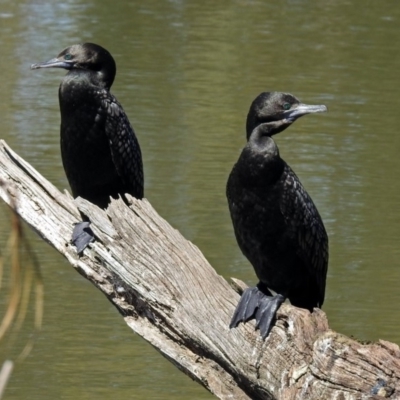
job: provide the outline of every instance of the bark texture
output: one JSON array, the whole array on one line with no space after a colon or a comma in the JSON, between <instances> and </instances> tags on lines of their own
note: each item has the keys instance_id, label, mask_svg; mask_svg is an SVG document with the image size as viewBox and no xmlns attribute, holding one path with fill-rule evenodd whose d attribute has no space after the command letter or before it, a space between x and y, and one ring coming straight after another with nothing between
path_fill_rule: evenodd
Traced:
<instances>
[{"instance_id":1,"label":"bark texture","mask_svg":"<svg viewBox=\"0 0 400 400\"><path fill-rule=\"evenodd\" d=\"M400 398L400 351L398 345L384 341L370 344L363 344L329 329L327 318L323 311L316 309L313 313L285 304L279 309L277 321L268 338L262 341L252 322L240 325L237 329L229 330L228 325L238 300L241 283L235 280L236 291L211 267L197 247L188 241L153 209L148 201L132 199L129 207L121 200L113 200L106 212L82 199L72 199L70 195L61 193L32 167L12 151L4 141L0 141L0 196L46 241L58 250L80 274L91 281L117 307L127 324L179 368L221 399L359 399ZM80 258L69 242L74 224L81 219L79 210L90 218L96 239Z\"/></svg>"}]
</instances>

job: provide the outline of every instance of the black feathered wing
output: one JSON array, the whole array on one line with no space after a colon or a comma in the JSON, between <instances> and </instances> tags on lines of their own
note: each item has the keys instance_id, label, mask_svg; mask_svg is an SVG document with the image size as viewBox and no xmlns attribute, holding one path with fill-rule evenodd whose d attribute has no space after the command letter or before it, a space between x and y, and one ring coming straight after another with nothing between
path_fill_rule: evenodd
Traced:
<instances>
[{"instance_id":1,"label":"black feathered wing","mask_svg":"<svg viewBox=\"0 0 400 400\"><path fill-rule=\"evenodd\" d=\"M106 135L109 141L112 159L118 174L126 186L126 192L135 197L140 199L144 196L143 181L144 181L141 151L136 135L122 107L113 95L105 89L101 91L101 108L105 116L105 129Z\"/></svg>"},{"instance_id":2,"label":"black feathered wing","mask_svg":"<svg viewBox=\"0 0 400 400\"><path fill-rule=\"evenodd\" d=\"M284 169L283 201L281 203L281 211L284 217L286 224L292 233L293 239L297 242L298 246L296 246L299 258L303 261L317 290L319 307L323 304L325 292L325 285L328 263L328 237L320 216L316 207L296 175L287 164Z\"/></svg>"}]
</instances>

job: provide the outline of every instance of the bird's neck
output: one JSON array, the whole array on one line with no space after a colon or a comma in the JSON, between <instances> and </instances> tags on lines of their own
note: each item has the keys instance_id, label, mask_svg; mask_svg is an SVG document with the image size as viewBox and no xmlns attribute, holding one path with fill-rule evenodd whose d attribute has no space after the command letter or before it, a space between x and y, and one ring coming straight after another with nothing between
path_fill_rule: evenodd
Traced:
<instances>
[{"instance_id":1,"label":"bird's neck","mask_svg":"<svg viewBox=\"0 0 400 400\"><path fill-rule=\"evenodd\" d=\"M279 179L283 171L285 163L280 157L278 147L272 138L268 136L260 136L257 140L251 139L243 150L238 162L240 165L239 170L242 176L242 181L245 186L250 185L262 186L271 184Z\"/></svg>"},{"instance_id":2,"label":"bird's neck","mask_svg":"<svg viewBox=\"0 0 400 400\"><path fill-rule=\"evenodd\" d=\"M109 90L111 86L112 82L102 70L98 71L94 71L83 69L73 69L68 72L63 81L62 84L71 85L79 84L84 85L91 85L103 89Z\"/></svg>"},{"instance_id":3,"label":"bird's neck","mask_svg":"<svg viewBox=\"0 0 400 400\"><path fill-rule=\"evenodd\" d=\"M250 147L254 153L259 154L267 158L274 158L279 157L279 149L274 141L271 136L275 133L276 127L276 123L264 123L257 126L252 132L249 138L248 143L248 147Z\"/></svg>"}]
</instances>

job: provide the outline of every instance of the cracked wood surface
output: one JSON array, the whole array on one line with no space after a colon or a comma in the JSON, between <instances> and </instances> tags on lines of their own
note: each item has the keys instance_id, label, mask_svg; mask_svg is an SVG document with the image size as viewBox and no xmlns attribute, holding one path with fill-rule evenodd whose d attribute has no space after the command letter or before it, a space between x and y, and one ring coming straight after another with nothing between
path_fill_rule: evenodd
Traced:
<instances>
[{"instance_id":1,"label":"cracked wood surface","mask_svg":"<svg viewBox=\"0 0 400 400\"><path fill-rule=\"evenodd\" d=\"M91 281L117 307L128 326L146 340L175 365L221 399L341 399L400 398L400 350L396 344L383 341L371 344L363 344L329 329L324 311L316 309L313 313L285 304L278 311L276 324L268 338L262 341L252 321L233 330L228 329L229 322L239 298L234 289L211 267L197 247L188 241L157 214L148 201L130 198L131 203L129 207L120 200L113 200L106 212L82 199L73 200L70 195L61 193L32 167L11 150L4 141L0 141L0 195L5 202L15 207L18 214L46 241L58 250L80 274ZM80 258L69 242L74 223L80 220L78 209L90 218L96 239Z\"/></svg>"}]
</instances>

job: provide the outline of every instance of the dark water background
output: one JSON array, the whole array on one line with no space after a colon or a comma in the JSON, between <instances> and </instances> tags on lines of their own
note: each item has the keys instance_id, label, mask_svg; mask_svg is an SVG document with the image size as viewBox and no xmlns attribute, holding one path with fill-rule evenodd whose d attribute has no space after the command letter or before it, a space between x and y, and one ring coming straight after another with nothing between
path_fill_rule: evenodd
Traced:
<instances>
[{"instance_id":1,"label":"dark water background","mask_svg":"<svg viewBox=\"0 0 400 400\"><path fill-rule=\"evenodd\" d=\"M398 94L400 61L400 3L385 1L239 1L164 1L122 2L69 0L62 2L0 0L0 94L0 136L60 189L68 187L60 161L57 87L65 72L60 70L30 71L30 64L52 58L70 44L88 41L101 44L114 55L118 67L117 78L112 90L123 105L139 137L145 164L146 196L161 215L199 247L218 272L225 277L235 276L251 284L255 282L254 272L240 252L234 240L225 197L225 184L231 168L245 142L244 123L250 102L263 90L289 91L308 104L327 104L329 114L304 117L276 139L283 157L297 173L319 209L330 237L330 260L324 308L332 329L365 340L384 339L400 343L399 239L400 233L400 137L398 133L400 101ZM5 399L211 399L211 395L172 366L149 345L127 328L111 304L90 284L77 274L59 254L32 234L31 240L42 266L45 285L45 314L43 330L31 354L23 364L16 365ZM3 211L1 236L7 233L7 219ZM2 347L2 357L12 357L14 352Z\"/></svg>"}]
</instances>

